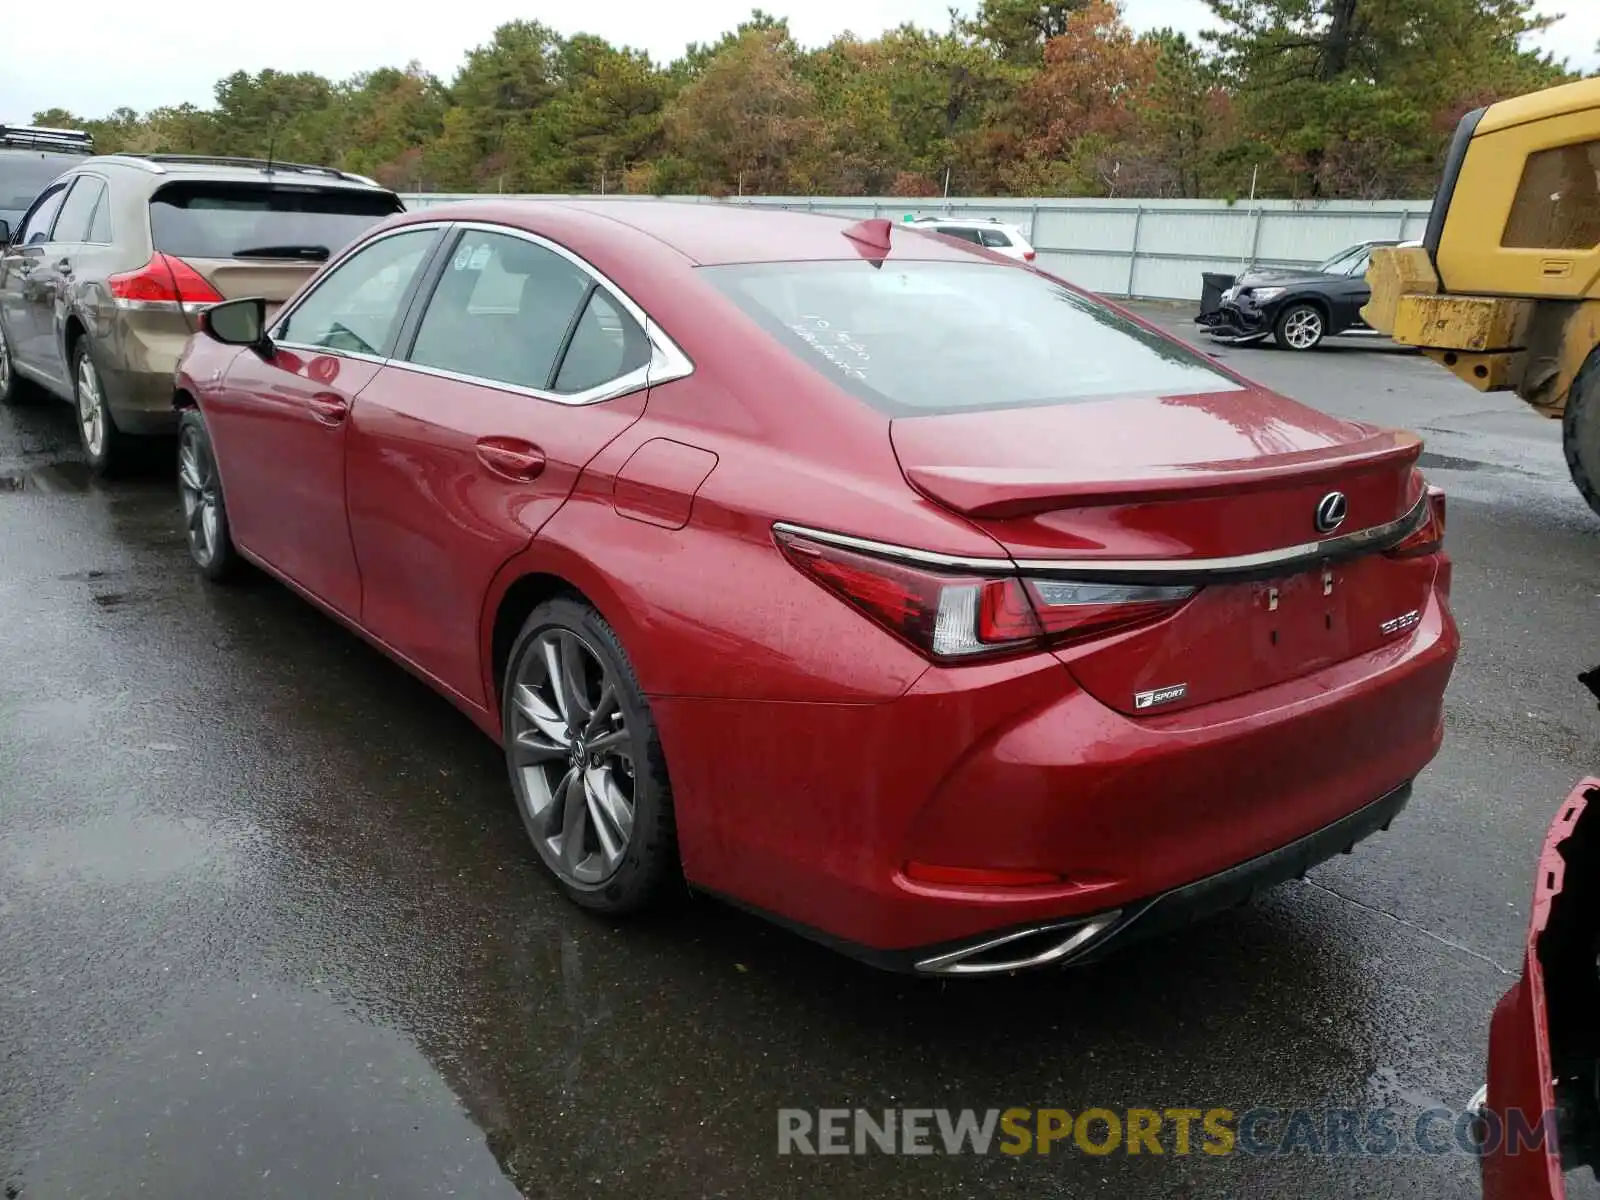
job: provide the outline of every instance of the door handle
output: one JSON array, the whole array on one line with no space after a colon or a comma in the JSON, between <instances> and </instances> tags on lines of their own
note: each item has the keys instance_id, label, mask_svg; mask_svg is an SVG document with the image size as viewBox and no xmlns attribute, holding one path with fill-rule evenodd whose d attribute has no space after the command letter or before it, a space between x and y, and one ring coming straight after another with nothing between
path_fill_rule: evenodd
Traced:
<instances>
[{"instance_id":1,"label":"door handle","mask_svg":"<svg viewBox=\"0 0 1600 1200\"><path fill-rule=\"evenodd\" d=\"M478 459L491 473L519 482L531 481L541 474L546 464L546 457L538 447L523 440L506 437L486 437L477 441L475 448Z\"/></svg>"},{"instance_id":2,"label":"door handle","mask_svg":"<svg viewBox=\"0 0 1600 1200\"><path fill-rule=\"evenodd\" d=\"M349 403L340 396L330 393L317 393L310 396L308 403L313 416L320 422L329 425L337 425L343 422L349 411Z\"/></svg>"}]
</instances>

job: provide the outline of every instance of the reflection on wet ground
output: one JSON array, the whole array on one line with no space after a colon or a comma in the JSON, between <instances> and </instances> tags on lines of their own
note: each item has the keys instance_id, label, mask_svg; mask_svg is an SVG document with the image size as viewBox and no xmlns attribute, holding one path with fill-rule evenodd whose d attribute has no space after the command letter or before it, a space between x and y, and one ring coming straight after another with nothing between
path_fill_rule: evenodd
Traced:
<instances>
[{"instance_id":1,"label":"reflection on wet ground","mask_svg":"<svg viewBox=\"0 0 1600 1200\"><path fill-rule=\"evenodd\" d=\"M91 483L92 475L86 464L80 461L66 460L34 466L0 470L0 492L29 491L47 493L74 493L86 491Z\"/></svg>"}]
</instances>

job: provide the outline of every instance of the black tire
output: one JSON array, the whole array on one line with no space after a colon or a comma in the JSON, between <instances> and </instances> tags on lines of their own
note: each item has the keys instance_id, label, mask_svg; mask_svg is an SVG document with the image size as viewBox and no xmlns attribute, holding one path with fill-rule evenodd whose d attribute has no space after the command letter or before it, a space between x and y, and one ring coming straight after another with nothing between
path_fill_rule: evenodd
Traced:
<instances>
[{"instance_id":1,"label":"black tire","mask_svg":"<svg viewBox=\"0 0 1600 1200\"><path fill-rule=\"evenodd\" d=\"M130 439L117 428L106 401L103 378L90 352L87 337L80 337L72 344L71 359L73 400L80 442L89 468L98 478L113 478L126 467L131 456ZM86 408L92 415L86 417Z\"/></svg>"},{"instance_id":2,"label":"black tire","mask_svg":"<svg viewBox=\"0 0 1600 1200\"><path fill-rule=\"evenodd\" d=\"M1274 340L1279 347L1301 352L1316 349L1326 335L1327 317L1319 307L1313 304L1300 302L1288 305L1279 314L1274 323Z\"/></svg>"},{"instance_id":3,"label":"black tire","mask_svg":"<svg viewBox=\"0 0 1600 1200\"><path fill-rule=\"evenodd\" d=\"M178 483L187 543L192 561L203 576L212 581L221 582L235 575L240 567L240 559L231 538L222 484L203 415L197 408L187 408L180 413ZM208 507L212 510L209 523L205 514Z\"/></svg>"},{"instance_id":4,"label":"black tire","mask_svg":"<svg viewBox=\"0 0 1600 1200\"><path fill-rule=\"evenodd\" d=\"M0 407L14 407L31 402L37 396L37 392L17 374L3 327L0 327Z\"/></svg>"},{"instance_id":5,"label":"black tire","mask_svg":"<svg viewBox=\"0 0 1600 1200\"><path fill-rule=\"evenodd\" d=\"M1563 449L1571 477L1578 490L1593 511L1600 516L1600 349L1592 352L1576 378L1569 392L1562 423Z\"/></svg>"},{"instance_id":6,"label":"black tire","mask_svg":"<svg viewBox=\"0 0 1600 1200\"><path fill-rule=\"evenodd\" d=\"M591 606L574 598L558 598L539 605L527 618L510 652L502 685L502 716L507 767L518 809L537 856L569 898L585 909L612 914L624 914L660 904L681 882L671 789L656 726L626 653L610 626ZM620 860L607 877L592 883L581 882L553 864L563 853L551 847L549 828L556 802L552 799L542 818L534 813L536 784L530 788L525 770L544 772L546 793L561 794L548 781L552 775L573 769L569 760L554 759L534 768L519 762L518 728L537 737L541 731L529 728L515 694L520 683L539 672L544 639L573 635L605 672L600 681L589 680L603 696L605 683L612 684L621 718L614 718L626 732L631 754L627 779L632 807L631 831ZM591 806L582 834L593 841L596 817Z\"/></svg>"}]
</instances>

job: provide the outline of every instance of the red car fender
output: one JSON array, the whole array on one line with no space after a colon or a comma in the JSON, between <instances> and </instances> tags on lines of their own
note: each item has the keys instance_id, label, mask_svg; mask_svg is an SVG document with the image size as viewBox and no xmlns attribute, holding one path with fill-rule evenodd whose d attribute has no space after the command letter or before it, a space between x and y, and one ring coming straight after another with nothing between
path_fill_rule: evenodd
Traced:
<instances>
[{"instance_id":1,"label":"red car fender","mask_svg":"<svg viewBox=\"0 0 1600 1200\"><path fill-rule=\"evenodd\" d=\"M1539 860L1521 980L1506 993L1495 1009L1490 1028L1487 1096L1480 1110L1480 1130L1485 1142L1482 1160L1482 1193L1486 1200L1561 1200L1566 1196L1561 1151L1556 1134L1557 1096L1547 972L1552 947L1545 942L1555 904L1567 886L1573 840L1591 799L1600 797L1600 778L1588 778L1576 787L1549 826ZM1600 862L1579 861L1579 868L1600 869ZM1600 805L1595 805L1590 821L1600 819ZM1593 829L1586 831L1585 844L1593 844Z\"/></svg>"},{"instance_id":2,"label":"red car fender","mask_svg":"<svg viewBox=\"0 0 1600 1200\"><path fill-rule=\"evenodd\" d=\"M495 671L493 639L496 614L508 591L519 580L530 575L547 575L559 578L583 594L612 628L624 645L633 644L640 633L628 606L620 600L605 574L575 550L557 540L535 537L524 549L503 564L488 587L480 620L480 653L485 695L495 699L492 709L493 729L486 730L498 741L500 737L499 681Z\"/></svg>"}]
</instances>

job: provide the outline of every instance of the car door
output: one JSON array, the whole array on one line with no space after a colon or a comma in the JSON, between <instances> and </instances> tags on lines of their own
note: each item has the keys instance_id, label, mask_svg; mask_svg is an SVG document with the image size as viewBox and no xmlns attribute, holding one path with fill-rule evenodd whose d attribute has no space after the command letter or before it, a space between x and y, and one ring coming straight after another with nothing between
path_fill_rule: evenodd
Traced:
<instances>
[{"instance_id":1,"label":"car door","mask_svg":"<svg viewBox=\"0 0 1600 1200\"><path fill-rule=\"evenodd\" d=\"M383 365L425 264L441 237L442 225L404 226L371 239L328 269L272 327L268 352L242 351L230 363L223 383L204 402L236 544L342 615L354 620L360 615L361 584L345 511L345 441L351 405Z\"/></svg>"},{"instance_id":2,"label":"car door","mask_svg":"<svg viewBox=\"0 0 1600 1200\"><path fill-rule=\"evenodd\" d=\"M467 702L485 704L479 655L479 623L485 595L497 570L529 541L567 498L585 464L643 413L651 352L640 313L570 253L522 231L477 224L462 226L436 264L395 355L355 404L350 423L347 496L351 531L364 585L362 625Z\"/></svg>"},{"instance_id":3,"label":"car door","mask_svg":"<svg viewBox=\"0 0 1600 1200\"><path fill-rule=\"evenodd\" d=\"M1332 332L1365 324L1360 315L1360 310L1370 298L1370 288L1366 279L1366 272L1370 259L1370 247L1340 266L1341 275L1333 283L1330 297L1333 309Z\"/></svg>"},{"instance_id":4,"label":"car door","mask_svg":"<svg viewBox=\"0 0 1600 1200\"><path fill-rule=\"evenodd\" d=\"M89 234L90 226L107 189L104 180L94 174L81 174L70 178L69 187L47 239L41 245L42 253L31 279L33 288L29 306L34 341L29 352L39 369L54 378L69 380L71 365L66 361L65 323L74 277Z\"/></svg>"},{"instance_id":5,"label":"car door","mask_svg":"<svg viewBox=\"0 0 1600 1200\"><path fill-rule=\"evenodd\" d=\"M42 362L35 325L41 288L47 276L41 272L54 222L66 197L69 181L62 181L45 189L36 200L17 228L10 243L0 256L0 329L5 335L14 364L23 374L60 387L64 381L62 375L47 371Z\"/></svg>"},{"instance_id":6,"label":"car door","mask_svg":"<svg viewBox=\"0 0 1600 1200\"><path fill-rule=\"evenodd\" d=\"M1559 1200L1566 1195L1565 1173L1600 1169L1600 990L1595 961L1600 944L1600 777L1580 781L1549 825L1538 862L1520 980L1499 1000L1490 1023L1486 1087L1476 1100L1483 1200Z\"/></svg>"}]
</instances>

